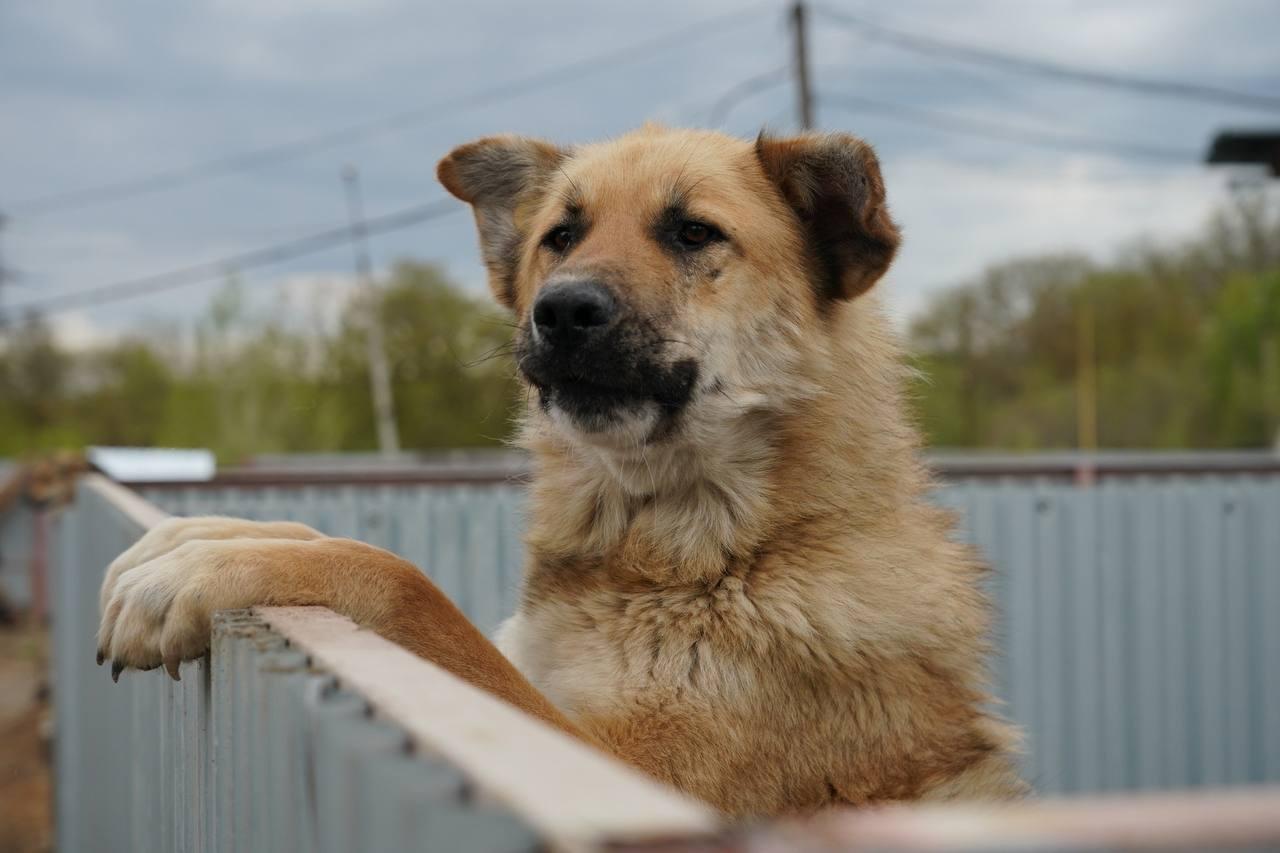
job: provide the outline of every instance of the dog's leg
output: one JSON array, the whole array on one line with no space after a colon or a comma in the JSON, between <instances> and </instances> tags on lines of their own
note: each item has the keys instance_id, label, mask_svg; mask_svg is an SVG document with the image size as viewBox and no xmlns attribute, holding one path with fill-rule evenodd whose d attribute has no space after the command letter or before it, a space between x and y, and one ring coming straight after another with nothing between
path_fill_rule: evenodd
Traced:
<instances>
[{"instance_id":1,"label":"dog's leg","mask_svg":"<svg viewBox=\"0 0 1280 853\"><path fill-rule=\"evenodd\" d=\"M324 605L527 712L581 738L581 733L543 696L515 668L420 570L389 552L351 540L314 536L295 538L193 538L166 550L157 544L158 556L120 570L104 593L106 601L99 633L99 657L112 660L113 676L128 666L146 670L162 664L177 678L179 662L203 655L210 643L212 612L258 605Z\"/></svg>"}]
</instances>

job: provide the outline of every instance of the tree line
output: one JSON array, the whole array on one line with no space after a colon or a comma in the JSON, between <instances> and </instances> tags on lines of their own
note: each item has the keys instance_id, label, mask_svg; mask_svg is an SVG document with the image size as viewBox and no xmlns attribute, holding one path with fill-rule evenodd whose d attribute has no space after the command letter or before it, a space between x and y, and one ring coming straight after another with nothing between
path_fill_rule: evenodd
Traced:
<instances>
[{"instance_id":1,"label":"tree line","mask_svg":"<svg viewBox=\"0 0 1280 853\"><path fill-rule=\"evenodd\" d=\"M1107 448L1240 448L1273 446L1280 437L1280 206L1263 194L1242 196L1213 215L1200 234L1180 245L1135 244L1107 263L1071 253L1018 259L990 268L974 280L939 294L910 326L909 340L920 372L914 395L929 442L941 446L1023 449L1095 446Z\"/></svg>"},{"instance_id":2,"label":"tree line","mask_svg":"<svg viewBox=\"0 0 1280 853\"><path fill-rule=\"evenodd\" d=\"M276 312L265 316L248 308L242 286L232 280L217 293L192 334L138 333L103 346L73 352L59 346L46 323L34 317L10 332L0 358L0 457L91 445L209 447L224 465L256 453L374 450L377 445L366 358L367 302L357 297L346 305L334 329L304 327L293 317ZM501 444L511 433L510 415L519 393L509 356L510 322L495 309L462 293L430 265L403 262L392 271L380 290L377 307L390 363L400 442L407 449L466 447Z\"/></svg>"},{"instance_id":3,"label":"tree line","mask_svg":"<svg viewBox=\"0 0 1280 853\"><path fill-rule=\"evenodd\" d=\"M918 374L912 397L930 445L1021 450L1086 446L1118 448L1225 448L1274 446L1280 436L1280 206L1260 194L1240 197L1215 214L1195 238L1176 245L1136 244L1107 262L1071 253L1009 260L933 297L906 330ZM366 300L352 299L332 328L301 328L290 317L249 311L242 287L233 280L217 294L191 334L139 332L87 350L62 348L40 317L30 317L0 337L0 457L96 444L211 447L224 465L264 452L371 450L377 448L365 350ZM401 263L386 277L374 307L383 323L402 447L420 449L497 445L510 438L512 413L522 402L510 354L512 321L484 300L467 297L430 264Z\"/></svg>"}]
</instances>

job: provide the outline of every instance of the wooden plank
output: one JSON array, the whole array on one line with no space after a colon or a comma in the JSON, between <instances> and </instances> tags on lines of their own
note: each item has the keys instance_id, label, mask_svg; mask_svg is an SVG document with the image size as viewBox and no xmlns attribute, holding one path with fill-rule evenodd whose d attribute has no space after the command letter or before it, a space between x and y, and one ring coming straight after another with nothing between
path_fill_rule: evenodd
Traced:
<instances>
[{"instance_id":1,"label":"wooden plank","mask_svg":"<svg viewBox=\"0 0 1280 853\"><path fill-rule=\"evenodd\" d=\"M894 806L873 809L835 811L806 820L782 821L756 830L740 848L761 853L780 851L821 851L883 849L944 851L986 849L1043 849L1066 850L1101 849L1209 849L1242 846L1271 849L1280 842L1280 787L1228 789L1093 799L1051 800L1003 806L963 805Z\"/></svg>"},{"instance_id":2,"label":"wooden plank","mask_svg":"<svg viewBox=\"0 0 1280 853\"><path fill-rule=\"evenodd\" d=\"M337 677L344 686L362 694L382 714L405 728L418 746L453 763L481 789L524 818L557 847L570 850L587 849L605 842L633 842L708 835L718 830L718 821L711 809L657 783L613 759L545 725L427 661L322 607L259 607L254 611L278 632Z\"/></svg>"}]
</instances>

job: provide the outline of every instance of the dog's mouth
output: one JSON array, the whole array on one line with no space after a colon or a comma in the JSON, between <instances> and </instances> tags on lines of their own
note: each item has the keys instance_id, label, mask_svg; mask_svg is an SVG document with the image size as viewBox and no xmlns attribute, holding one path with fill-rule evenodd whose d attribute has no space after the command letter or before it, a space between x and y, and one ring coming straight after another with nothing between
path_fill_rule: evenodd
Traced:
<instances>
[{"instance_id":1,"label":"dog's mouth","mask_svg":"<svg viewBox=\"0 0 1280 853\"><path fill-rule=\"evenodd\" d=\"M691 399L696 384L697 366L692 360L667 367L655 364L635 363L620 369L616 362L609 370L586 369L582 366L565 368L536 357L522 359L521 368L526 378L537 392L543 411L557 409L569 416L578 428L591 432L605 431L616 425L628 414L638 414L649 408L656 410L659 422L673 422Z\"/></svg>"},{"instance_id":2,"label":"dog's mouth","mask_svg":"<svg viewBox=\"0 0 1280 853\"><path fill-rule=\"evenodd\" d=\"M566 428L604 438L607 433L647 441L670 434L695 393L699 368L696 359L668 360L664 336L650 324L634 318L594 333L588 326L574 334L535 333L531 322L524 323L516 340L517 365L526 381L535 389L541 409Z\"/></svg>"},{"instance_id":3,"label":"dog's mouth","mask_svg":"<svg viewBox=\"0 0 1280 853\"><path fill-rule=\"evenodd\" d=\"M533 381L546 405L556 405L572 414L585 414L600 415L624 408L637 406L645 400L644 394L638 389L602 382L578 373L569 373L547 382Z\"/></svg>"}]
</instances>

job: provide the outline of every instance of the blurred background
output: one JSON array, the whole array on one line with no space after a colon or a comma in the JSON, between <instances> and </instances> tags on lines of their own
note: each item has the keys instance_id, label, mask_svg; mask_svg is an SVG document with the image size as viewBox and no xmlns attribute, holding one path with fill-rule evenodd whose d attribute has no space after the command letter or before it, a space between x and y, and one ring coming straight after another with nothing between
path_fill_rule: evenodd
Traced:
<instances>
[{"instance_id":1,"label":"blurred background","mask_svg":"<svg viewBox=\"0 0 1280 853\"><path fill-rule=\"evenodd\" d=\"M1221 2L910 2L895 8L838 1L807 7L802 31L784 4L467 4L219 2L195 5L7 4L0 12L0 216L0 401L0 456L93 444L203 446L228 463L253 453L376 449L362 303L377 301L399 446L418 449L497 444L510 433L510 364L493 354L510 331L489 307L470 216L434 183L434 162L457 142L506 130L573 142L616 135L648 119L744 133L793 131L803 124L863 134L883 157L892 207L907 236L900 260L880 287L927 377L918 388L919 409L932 445L1016 449L1077 447L1198 448L1274 446L1280 426L1280 216L1275 133L1280 133L1280 10L1269 0ZM1214 139L1227 130L1272 138L1233 153L1242 164L1207 165ZM807 74L801 90L795 55L803 31ZM364 257L377 293L360 285Z\"/></svg>"},{"instance_id":2,"label":"blurred background","mask_svg":"<svg viewBox=\"0 0 1280 853\"><path fill-rule=\"evenodd\" d=\"M435 161L460 141L509 130L570 143L605 138L649 120L750 134L850 130L875 144L906 244L880 289L920 371L912 398L945 484L938 498L961 510L966 537L985 546L997 569L997 689L1030 733L1031 774L1050 792L1280 780L1280 685L1265 663L1280 654L1280 540L1280 7L1272 0L1044 0L680 4L318 2L219 0L198 5L62 2L0 6L0 457L0 610L27 628L1 637L0 703L0 759L0 826L23 827L0 851L48 845L48 776L43 775L44 616L60 607L45 578L68 478L89 466L131 483L168 510L295 518L392 547L433 570L486 629L511 608L518 571L521 459L502 451L520 395L504 350L511 322L489 303L470 215L434 182ZM140 456L105 448L193 450Z\"/></svg>"}]
</instances>

